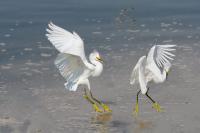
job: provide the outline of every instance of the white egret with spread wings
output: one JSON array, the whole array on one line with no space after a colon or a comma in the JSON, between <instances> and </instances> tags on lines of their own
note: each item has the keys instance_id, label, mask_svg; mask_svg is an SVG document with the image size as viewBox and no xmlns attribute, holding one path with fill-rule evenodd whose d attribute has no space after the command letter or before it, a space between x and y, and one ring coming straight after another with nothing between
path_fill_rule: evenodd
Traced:
<instances>
[{"instance_id":1,"label":"white egret with spread wings","mask_svg":"<svg viewBox=\"0 0 200 133\"><path fill-rule=\"evenodd\" d=\"M111 112L110 108L95 98L93 96L91 92L90 83L88 79L91 76L95 77L100 75L101 74L103 70L103 66L101 62L103 61L99 53L95 50L89 55L89 57L90 63L86 58L84 48L84 43L80 36L76 33L74 32L72 33L50 22L47 29L46 28L47 33L46 35L48 39L55 47L60 53L55 60L55 64L56 66L59 70L61 75L65 78L66 82L65 84L65 88L71 91L76 91L78 87L78 85L82 84L87 86L87 90L85 87L84 90L85 93L84 98L85 98L92 104L95 111L98 112Z\"/></svg>"},{"instance_id":2,"label":"white egret with spread wings","mask_svg":"<svg viewBox=\"0 0 200 133\"><path fill-rule=\"evenodd\" d=\"M167 78L171 65L170 60L173 60L174 55L175 56L172 52L176 50L175 47L177 45L172 45L168 44L170 45L154 45L150 50L147 56L143 56L139 59L132 72L130 80L130 84L135 85L140 87L140 90L137 92L136 103L133 114L137 115L139 111L138 98L140 92L145 95L146 95L149 100L153 103L153 108L157 110L156 111L160 112L161 110L161 108L159 104L148 95L148 91L149 89L147 85L148 85L148 82L153 81L156 83L160 83L164 82Z\"/></svg>"}]
</instances>

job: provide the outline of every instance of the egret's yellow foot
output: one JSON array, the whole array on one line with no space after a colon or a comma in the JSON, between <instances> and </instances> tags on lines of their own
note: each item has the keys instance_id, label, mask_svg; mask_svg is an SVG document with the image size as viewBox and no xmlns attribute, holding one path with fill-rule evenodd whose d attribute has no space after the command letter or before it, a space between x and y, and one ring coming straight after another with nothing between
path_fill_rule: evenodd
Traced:
<instances>
[{"instance_id":1,"label":"egret's yellow foot","mask_svg":"<svg viewBox=\"0 0 200 133\"><path fill-rule=\"evenodd\" d=\"M104 111L108 112L112 112L112 111L109 107L108 105L102 103L101 106L103 107Z\"/></svg>"},{"instance_id":2,"label":"egret's yellow foot","mask_svg":"<svg viewBox=\"0 0 200 133\"><path fill-rule=\"evenodd\" d=\"M136 116L138 115L139 111L139 106L137 102L133 111L133 115Z\"/></svg>"},{"instance_id":3,"label":"egret's yellow foot","mask_svg":"<svg viewBox=\"0 0 200 133\"><path fill-rule=\"evenodd\" d=\"M102 113L104 111L102 110L90 99L87 95L83 95L83 97L87 100L93 105L93 110L94 108L95 112L98 112Z\"/></svg>"},{"instance_id":4,"label":"egret's yellow foot","mask_svg":"<svg viewBox=\"0 0 200 133\"><path fill-rule=\"evenodd\" d=\"M152 107L158 112L162 112L163 110L160 105L156 102L152 104L154 105Z\"/></svg>"},{"instance_id":5,"label":"egret's yellow foot","mask_svg":"<svg viewBox=\"0 0 200 133\"><path fill-rule=\"evenodd\" d=\"M103 111L95 104L93 104L93 107L96 113L97 112L102 113Z\"/></svg>"}]
</instances>

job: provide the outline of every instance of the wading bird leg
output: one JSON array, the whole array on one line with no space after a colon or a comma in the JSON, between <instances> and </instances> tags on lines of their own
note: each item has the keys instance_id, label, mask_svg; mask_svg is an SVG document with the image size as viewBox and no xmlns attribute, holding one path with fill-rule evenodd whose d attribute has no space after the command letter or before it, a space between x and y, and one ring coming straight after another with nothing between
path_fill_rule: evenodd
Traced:
<instances>
[{"instance_id":1,"label":"wading bird leg","mask_svg":"<svg viewBox=\"0 0 200 133\"><path fill-rule=\"evenodd\" d=\"M84 88L84 91L85 93L83 97L89 102L92 104L93 108L95 111L95 112L99 112L102 113L103 112L97 105L93 100L92 102L92 100L87 94L86 88Z\"/></svg>"},{"instance_id":2,"label":"wading bird leg","mask_svg":"<svg viewBox=\"0 0 200 133\"><path fill-rule=\"evenodd\" d=\"M113 111L109 108L109 106L96 99L97 98L93 97L91 90L90 92L91 98L99 104L101 105L104 110L104 111L111 112Z\"/></svg>"},{"instance_id":3,"label":"wading bird leg","mask_svg":"<svg viewBox=\"0 0 200 133\"><path fill-rule=\"evenodd\" d=\"M156 102L148 95L148 90L147 93L145 95L152 101L153 105L152 107L158 112L164 111L160 108L162 107Z\"/></svg>"},{"instance_id":4,"label":"wading bird leg","mask_svg":"<svg viewBox=\"0 0 200 133\"><path fill-rule=\"evenodd\" d=\"M133 115L136 116L138 115L139 109L139 102L138 98L141 91L140 89L137 93L136 99L136 103L135 107L133 111Z\"/></svg>"}]
</instances>

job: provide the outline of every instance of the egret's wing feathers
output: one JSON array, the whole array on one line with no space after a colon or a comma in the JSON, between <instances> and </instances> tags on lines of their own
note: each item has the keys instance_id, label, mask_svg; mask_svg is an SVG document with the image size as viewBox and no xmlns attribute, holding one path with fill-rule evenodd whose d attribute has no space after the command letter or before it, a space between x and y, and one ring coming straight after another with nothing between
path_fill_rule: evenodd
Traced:
<instances>
[{"instance_id":1,"label":"egret's wing feathers","mask_svg":"<svg viewBox=\"0 0 200 133\"><path fill-rule=\"evenodd\" d=\"M86 68L80 57L68 54L62 53L60 53L55 60L55 64L56 66L59 70L61 75L65 78L67 82L65 84L66 89L69 89L71 91L76 91L77 87L77 82L79 79L79 78L83 73Z\"/></svg>"},{"instance_id":2,"label":"egret's wing feathers","mask_svg":"<svg viewBox=\"0 0 200 133\"><path fill-rule=\"evenodd\" d=\"M74 32L72 33L58 26L57 26L51 22L48 24L48 28L46 29L47 33L46 35L48 39L55 47L59 52L64 53L70 54L78 56L82 59L84 63L87 62L85 55L84 48L84 43L83 41L78 34Z\"/></svg>"},{"instance_id":3,"label":"egret's wing feathers","mask_svg":"<svg viewBox=\"0 0 200 133\"><path fill-rule=\"evenodd\" d=\"M176 50L175 47L177 45L154 45L150 50L147 57L147 64L151 64L154 60L155 63L158 67L159 68L162 70L164 68L166 67L164 66L171 64L170 61L171 59L172 61L174 56L176 56L171 52L175 50Z\"/></svg>"},{"instance_id":4,"label":"egret's wing feathers","mask_svg":"<svg viewBox=\"0 0 200 133\"><path fill-rule=\"evenodd\" d=\"M145 94L147 90L146 85L145 71L146 61L146 56L142 56L138 61L132 72L130 80L130 84L132 84L139 83L142 93Z\"/></svg>"}]
</instances>

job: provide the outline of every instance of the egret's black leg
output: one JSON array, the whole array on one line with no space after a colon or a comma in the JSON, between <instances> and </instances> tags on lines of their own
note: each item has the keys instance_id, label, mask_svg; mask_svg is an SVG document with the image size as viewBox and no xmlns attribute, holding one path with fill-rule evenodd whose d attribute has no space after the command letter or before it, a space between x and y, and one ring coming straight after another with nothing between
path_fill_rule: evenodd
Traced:
<instances>
[{"instance_id":1,"label":"egret's black leg","mask_svg":"<svg viewBox=\"0 0 200 133\"><path fill-rule=\"evenodd\" d=\"M155 108L157 112L161 112L162 110L159 104L148 95L148 90L147 93L145 95L150 99L153 104L152 108L153 106L154 110ZM148 89L149 91L149 88Z\"/></svg>"},{"instance_id":2,"label":"egret's black leg","mask_svg":"<svg viewBox=\"0 0 200 133\"><path fill-rule=\"evenodd\" d=\"M144 94L154 103L156 102L147 94L149 93Z\"/></svg>"},{"instance_id":3,"label":"egret's black leg","mask_svg":"<svg viewBox=\"0 0 200 133\"><path fill-rule=\"evenodd\" d=\"M139 103L138 105L139 101L139 95L141 91L140 89L137 93L136 99L136 103L133 113L136 117L137 116L139 111Z\"/></svg>"},{"instance_id":4,"label":"egret's black leg","mask_svg":"<svg viewBox=\"0 0 200 133\"><path fill-rule=\"evenodd\" d=\"M99 104L101 105L102 102L98 100L94 97L93 96L92 92L90 91L89 90L91 98Z\"/></svg>"},{"instance_id":5,"label":"egret's black leg","mask_svg":"<svg viewBox=\"0 0 200 133\"><path fill-rule=\"evenodd\" d=\"M87 94L86 88L84 88L84 92L85 92L84 98L92 104L95 111L98 112L103 112L97 105Z\"/></svg>"},{"instance_id":6,"label":"egret's black leg","mask_svg":"<svg viewBox=\"0 0 200 133\"><path fill-rule=\"evenodd\" d=\"M86 88L84 88L84 98L89 102L92 104L95 104L89 97L87 94Z\"/></svg>"},{"instance_id":7,"label":"egret's black leg","mask_svg":"<svg viewBox=\"0 0 200 133\"><path fill-rule=\"evenodd\" d=\"M136 101L138 104L139 99L138 101L139 98L139 95L141 91L140 89L137 93Z\"/></svg>"},{"instance_id":8,"label":"egret's black leg","mask_svg":"<svg viewBox=\"0 0 200 133\"><path fill-rule=\"evenodd\" d=\"M104 111L111 112L113 111L109 108L109 106L105 104L98 100L94 97L93 96L91 92L90 90L90 92L91 98L99 104L101 105L104 110Z\"/></svg>"}]
</instances>

